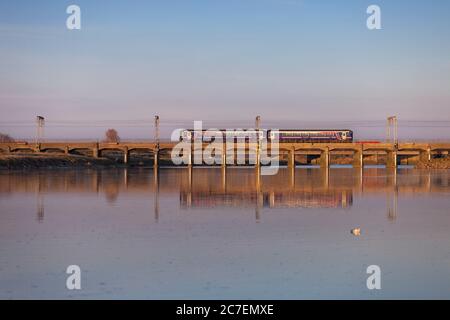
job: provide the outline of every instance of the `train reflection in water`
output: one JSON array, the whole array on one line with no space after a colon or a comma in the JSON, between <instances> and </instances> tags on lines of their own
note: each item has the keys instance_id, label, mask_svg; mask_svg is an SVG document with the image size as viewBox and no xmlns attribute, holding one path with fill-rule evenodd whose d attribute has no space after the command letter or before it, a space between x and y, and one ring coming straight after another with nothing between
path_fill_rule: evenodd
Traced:
<instances>
[{"instance_id":1,"label":"train reflection in water","mask_svg":"<svg viewBox=\"0 0 450 320\"><path fill-rule=\"evenodd\" d=\"M347 208L353 204L353 191L351 182L345 182L345 179L339 179L338 185L333 178L330 186L330 170L300 170L297 175L290 170L281 169L277 175L260 177L251 169L218 170L193 170L182 182L180 190L180 203L182 208L189 208L194 207L198 208L231 207L289 208Z\"/></svg>"},{"instance_id":2,"label":"train reflection in water","mask_svg":"<svg viewBox=\"0 0 450 320\"><path fill-rule=\"evenodd\" d=\"M262 193L262 207L267 208L345 208L352 206L353 202L353 197L352 190L341 190L343 191L317 192L278 192ZM258 204L258 199L259 195L255 193L226 193L188 192L184 191L180 193L180 203L182 208L197 207L212 208L221 206L226 207L253 207Z\"/></svg>"}]
</instances>

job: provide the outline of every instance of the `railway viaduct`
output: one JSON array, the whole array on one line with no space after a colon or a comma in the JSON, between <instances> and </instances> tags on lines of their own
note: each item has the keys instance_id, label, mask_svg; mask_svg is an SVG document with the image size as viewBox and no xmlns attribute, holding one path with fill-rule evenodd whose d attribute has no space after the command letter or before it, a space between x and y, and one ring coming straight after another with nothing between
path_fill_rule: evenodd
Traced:
<instances>
[{"instance_id":1,"label":"railway viaduct","mask_svg":"<svg viewBox=\"0 0 450 320\"><path fill-rule=\"evenodd\" d=\"M310 155L314 155L319 158L318 161L321 167L330 167L330 156L333 154L347 154L353 157L352 163L354 168L364 167L364 158L367 156L380 153L386 155L386 167L397 167L400 157L415 157L425 160L430 160L437 155L450 153L450 143L424 143L406 142L397 144L387 143L362 143L354 142L352 143L279 143L278 147L280 154L287 154L288 162L288 166L293 168L295 163L295 156L299 154ZM155 169L159 166L158 161L160 154L164 152L170 152L178 142L164 142L160 143L150 142L126 142L114 143L92 142L44 142L40 143L20 142L13 142L9 143L0 143L0 150L4 153L14 154L16 152L25 151L41 153L55 151L67 154L75 153L81 150L89 150L90 154L96 158L101 157L103 152L107 150L113 150L123 152L123 162L128 164L129 160L130 152L137 150L147 151L153 154ZM245 146L245 151L254 150L259 150L256 145L253 146L247 143ZM222 152L222 166L227 166L226 157L227 152ZM192 165L192 156L197 150L192 149L189 155L190 165ZM203 149L209 144L200 144ZM227 149L224 143L223 150Z\"/></svg>"}]
</instances>

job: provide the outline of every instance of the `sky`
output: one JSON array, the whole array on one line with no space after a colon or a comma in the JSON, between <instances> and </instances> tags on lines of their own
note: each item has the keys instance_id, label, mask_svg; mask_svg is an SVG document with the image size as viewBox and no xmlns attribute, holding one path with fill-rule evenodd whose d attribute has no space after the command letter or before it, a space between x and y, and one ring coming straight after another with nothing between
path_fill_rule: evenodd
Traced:
<instances>
[{"instance_id":1,"label":"sky","mask_svg":"<svg viewBox=\"0 0 450 320\"><path fill-rule=\"evenodd\" d=\"M116 127L123 138L150 138L152 134L152 118L156 114L160 115L163 135L167 135L175 127L191 127L195 119L217 127L253 127L255 115L260 115L265 127L305 127L349 128L364 138L383 138L385 118L390 115L398 115L402 139L426 137L443 139L450 136L450 0L159 0L144 1L134 0L10 1L0 0L0 131L19 138L34 137L36 114L46 117L46 138L100 138L106 127ZM81 30L67 30L66 25L66 7L76 3L81 9ZM382 30L370 30L366 27L367 7L373 3L381 8Z\"/></svg>"}]
</instances>

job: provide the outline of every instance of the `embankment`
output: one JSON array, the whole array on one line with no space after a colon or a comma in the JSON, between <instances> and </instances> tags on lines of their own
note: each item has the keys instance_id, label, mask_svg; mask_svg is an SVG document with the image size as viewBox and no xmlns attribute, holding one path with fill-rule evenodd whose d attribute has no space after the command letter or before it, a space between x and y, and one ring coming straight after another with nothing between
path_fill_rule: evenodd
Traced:
<instances>
[{"instance_id":1,"label":"embankment","mask_svg":"<svg viewBox=\"0 0 450 320\"><path fill-rule=\"evenodd\" d=\"M0 155L0 169L18 169L41 168L62 168L85 167L103 167L120 166L120 164L108 159L102 158L98 158L76 155L43 154L16 154L12 155L8 154L9 155Z\"/></svg>"},{"instance_id":2,"label":"embankment","mask_svg":"<svg viewBox=\"0 0 450 320\"><path fill-rule=\"evenodd\" d=\"M450 159L448 158L440 158L436 159L433 159L429 161L420 161L416 166L416 168L421 169L450 169Z\"/></svg>"}]
</instances>

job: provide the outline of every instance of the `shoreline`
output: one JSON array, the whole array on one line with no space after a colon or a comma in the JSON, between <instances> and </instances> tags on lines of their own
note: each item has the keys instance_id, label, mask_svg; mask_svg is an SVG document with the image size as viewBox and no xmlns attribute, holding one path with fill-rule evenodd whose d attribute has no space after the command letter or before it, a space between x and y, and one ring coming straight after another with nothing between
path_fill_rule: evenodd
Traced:
<instances>
[{"instance_id":1,"label":"shoreline","mask_svg":"<svg viewBox=\"0 0 450 320\"><path fill-rule=\"evenodd\" d=\"M51 154L39 153L27 153L25 154L0 154L0 170L31 169L53 169L76 168L116 168L139 167L152 167L152 164L145 166L140 162L126 164L107 158L95 158L90 156L80 155ZM450 159L446 158L439 158L426 161L419 161L414 166L415 169L450 169ZM342 159L335 164L347 165L347 161L342 161ZM169 165L168 161L162 161L164 166Z\"/></svg>"},{"instance_id":2,"label":"shoreline","mask_svg":"<svg viewBox=\"0 0 450 320\"><path fill-rule=\"evenodd\" d=\"M436 158L438 159L434 159L426 161L420 161L416 164L415 168L420 169L450 169L450 158Z\"/></svg>"},{"instance_id":3,"label":"shoreline","mask_svg":"<svg viewBox=\"0 0 450 320\"><path fill-rule=\"evenodd\" d=\"M2 154L0 157L0 170L19 169L37 169L46 168L50 169L63 168L96 168L119 167L123 167L125 166L112 160L104 158L95 158L81 155L37 154Z\"/></svg>"}]
</instances>

